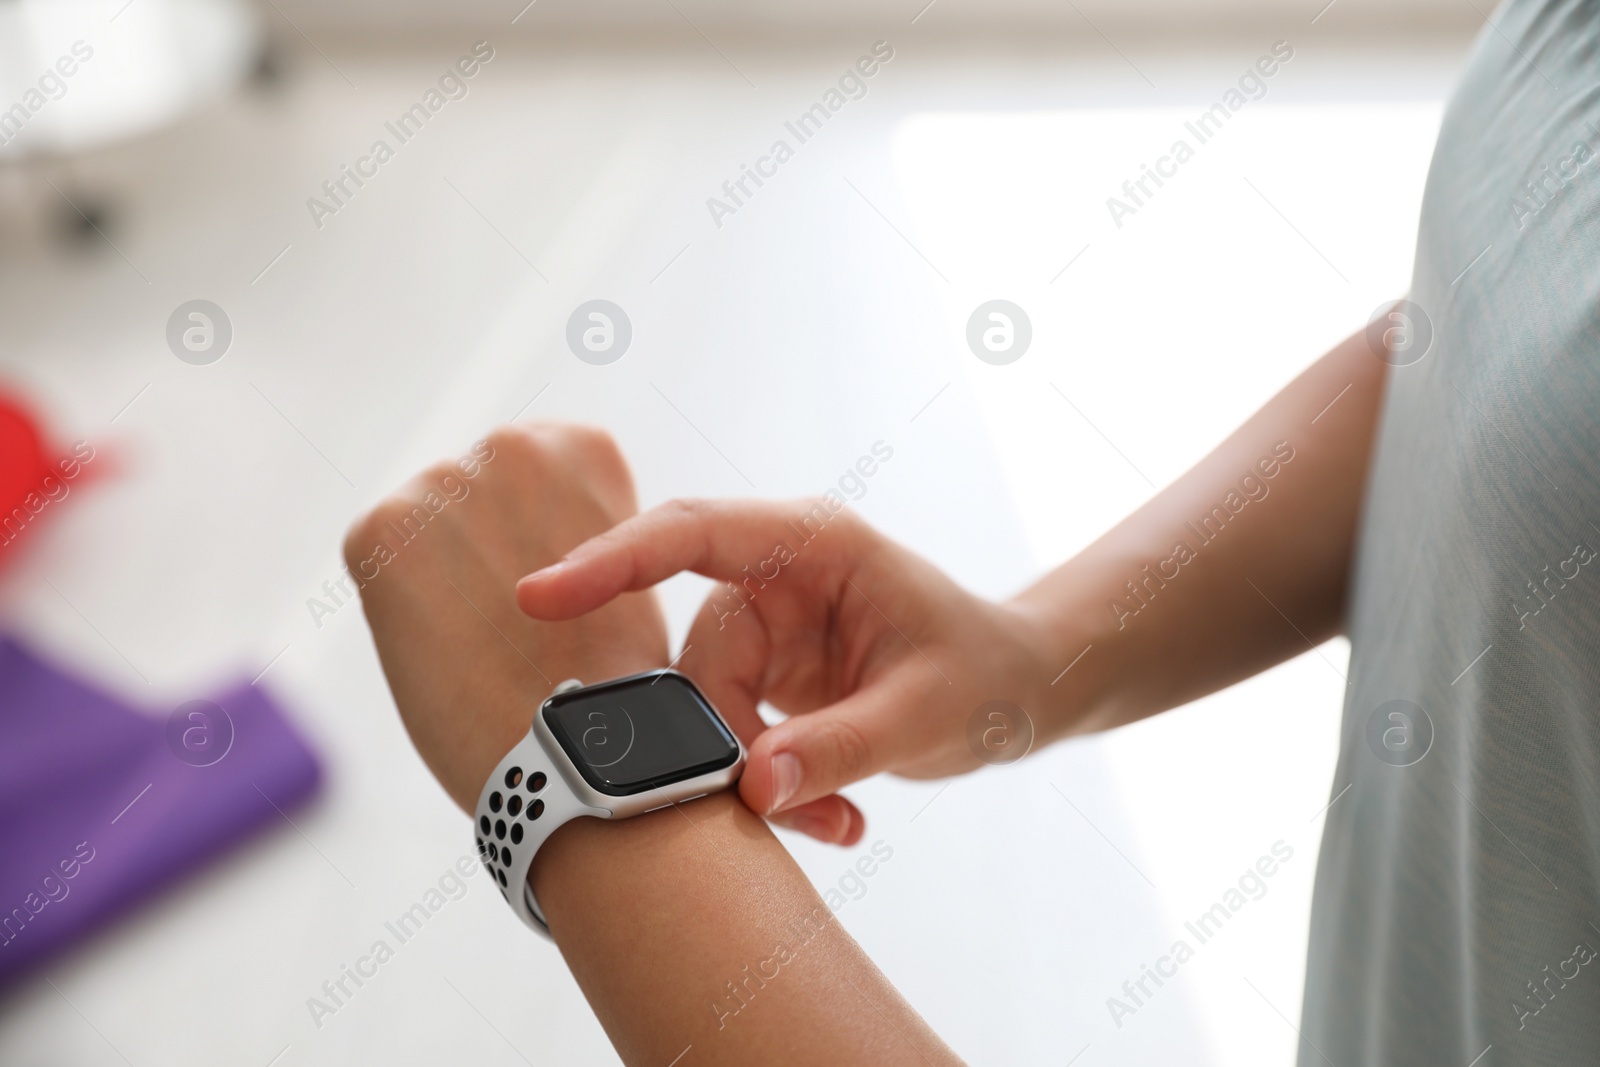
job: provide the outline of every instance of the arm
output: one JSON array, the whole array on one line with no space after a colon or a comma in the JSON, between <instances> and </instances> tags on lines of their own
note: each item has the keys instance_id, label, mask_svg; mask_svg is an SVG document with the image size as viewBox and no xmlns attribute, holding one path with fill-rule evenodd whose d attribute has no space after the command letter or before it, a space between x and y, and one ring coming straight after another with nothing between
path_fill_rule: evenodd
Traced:
<instances>
[{"instance_id":1,"label":"arm","mask_svg":"<svg viewBox=\"0 0 1600 1067\"><path fill-rule=\"evenodd\" d=\"M1058 685L1047 688L1038 701L1056 736L1111 727L1192 701L1292 657L1341 632L1354 542L1386 371L1359 333L1341 343L1283 389L1196 466L1078 555L1019 596L1014 602L1034 620L1063 667L1087 645L1094 649Z\"/></svg>"},{"instance_id":2,"label":"arm","mask_svg":"<svg viewBox=\"0 0 1600 1067\"><path fill-rule=\"evenodd\" d=\"M557 832L538 856L530 878L564 956L624 1061L662 1067L693 1045L683 1064L951 1064L960 1062L906 1002L841 926L765 823L731 791L616 823L580 819Z\"/></svg>"},{"instance_id":3,"label":"arm","mask_svg":"<svg viewBox=\"0 0 1600 1067\"><path fill-rule=\"evenodd\" d=\"M864 827L853 807L819 808L835 790L878 771L933 778L976 768L984 755L970 747L967 727L984 703L1002 699L1022 706L1044 741L1120 724L1190 701L1294 655L1338 631L1386 366L1356 334L1322 357L1188 473L1079 555L1009 602L994 604L968 594L924 561L824 501L789 503L675 501L621 524L518 583L518 603L532 618L572 619L687 568L723 581L692 627L683 661L744 737L751 754L739 788L748 805L826 841L856 841ZM766 730L754 709L763 699L793 717Z\"/></svg>"},{"instance_id":4,"label":"arm","mask_svg":"<svg viewBox=\"0 0 1600 1067\"><path fill-rule=\"evenodd\" d=\"M564 826L541 848L530 877L561 951L625 1063L663 1067L693 1044L691 1063L959 1063L843 930L770 830L730 792L615 823L585 818ZM488 773L525 730L540 700L564 677L597 680L667 664L666 629L652 593L623 595L580 621L558 625L533 621L517 612L512 595L516 579L636 511L629 473L611 441L599 432L569 426L498 430L466 457L428 469L356 524L346 541L346 559L361 580L363 606L401 715L422 757L458 806L469 812ZM532 956L549 950L506 914L506 937Z\"/></svg>"}]
</instances>

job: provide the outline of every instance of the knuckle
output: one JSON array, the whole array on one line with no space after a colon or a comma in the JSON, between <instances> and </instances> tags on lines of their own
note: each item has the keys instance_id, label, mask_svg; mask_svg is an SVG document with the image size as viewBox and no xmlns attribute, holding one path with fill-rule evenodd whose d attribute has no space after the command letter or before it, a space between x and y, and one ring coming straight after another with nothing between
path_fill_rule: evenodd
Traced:
<instances>
[{"instance_id":1,"label":"knuckle","mask_svg":"<svg viewBox=\"0 0 1600 1067\"><path fill-rule=\"evenodd\" d=\"M693 520L706 517L709 512L709 506L707 500L696 498L673 498L661 505L659 509L666 517L677 520Z\"/></svg>"},{"instance_id":2,"label":"knuckle","mask_svg":"<svg viewBox=\"0 0 1600 1067\"><path fill-rule=\"evenodd\" d=\"M843 719L826 722L819 734L819 741L831 765L843 780L855 780L865 776L872 765L871 749L865 736L855 724Z\"/></svg>"},{"instance_id":3,"label":"knuckle","mask_svg":"<svg viewBox=\"0 0 1600 1067\"><path fill-rule=\"evenodd\" d=\"M387 498L374 507L361 524L363 531L371 537L381 537L387 528L407 518L415 505L408 497L396 494Z\"/></svg>"},{"instance_id":4,"label":"knuckle","mask_svg":"<svg viewBox=\"0 0 1600 1067\"><path fill-rule=\"evenodd\" d=\"M511 457L514 463L523 466L540 463L551 450L549 427L506 424L497 427L488 434L485 439L496 455L505 455Z\"/></svg>"},{"instance_id":5,"label":"knuckle","mask_svg":"<svg viewBox=\"0 0 1600 1067\"><path fill-rule=\"evenodd\" d=\"M443 459L432 464L418 476L424 490L436 488L447 478L455 478L459 473L455 460Z\"/></svg>"},{"instance_id":6,"label":"knuckle","mask_svg":"<svg viewBox=\"0 0 1600 1067\"><path fill-rule=\"evenodd\" d=\"M862 540L872 533L872 527L852 509L847 507L835 514L834 521L841 533L853 540Z\"/></svg>"},{"instance_id":7,"label":"knuckle","mask_svg":"<svg viewBox=\"0 0 1600 1067\"><path fill-rule=\"evenodd\" d=\"M606 430L591 426L574 427L573 445L580 464L595 484L603 488L609 497L614 497L626 512L635 508L632 475L621 448L613 436Z\"/></svg>"},{"instance_id":8,"label":"knuckle","mask_svg":"<svg viewBox=\"0 0 1600 1067\"><path fill-rule=\"evenodd\" d=\"M352 569L371 552L375 544L387 540L390 527L403 521L411 515L414 504L399 492L384 499L352 524L345 536L343 544L343 554L347 567Z\"/></svg>"},{"instance_id":9,"label":"knuckle","mask_svg":"<svg viewBox=\"0 0 1600 1067\"><path fill-rule=\"evenodd\" d=\"M794 520L797 526L801 526L807 533L820 533L825 529L835 531L832 537L837 538L838 533L849 529L854 517L849 509L841 506L826 495L816 495L803 498L798 502L798 514Z\"/></svg>"},{"instance_id":10,"label":"knuckle","mask_svg":"<svg viewBox=\"0 0 1600 1067\"><path fill-rule=\"evenodd\" d=\"M621 452L613 436L606 430L597 426L583 424L566 427L571 440L580 449L601 456L615 456L620 458Z\"/></svg>"},{"instance_id":11,"label":"knuckle","mask_svg":"<svg viewBox=\"0 0 1600 1067\"><path fill-rule=\"evenodd\" d=\"M808 539L819 533L830 524L832 517L825 500L819 496L810 496L791 500L775 509L779 513L773 517L781 518L791 524L800 535Z\"/></svg>"},{"instance_id":12,"label":"knuckle","mask_svg":"<svg viewBox=\"0 0 1600 1067\"><path fill-rule=\"evenodd\" d=\"M505 428L525 447L530 446L552 452L559 451L584 451L600 447L603 442L610 442L610 435L602 429L586 424L555 421L545 421L528 424L513 424Z\"/></svg>"},{"instance_id":13,"label":"knuckle","mask_svg":"<svg viewBox=\"0 0 1600 1067\"><path fill-rule=\"evenodd\" d=\"M633 486L630 472L621 449L611 434L603 428L585 424L553 422L513 425L499 428L490 435L490 444L511 454L521 471L539 476L558 477L591 485L607 500L633 501Z\"/></svg>"},{"instance_id":14,"label":"knuckle","mask_svg":"<svg viewBox=\"0 0 1600 1067\"><path fill-rule=\"evenodd\" d=\"M530 428L513 424L502 424L492 429L484 438L497 453L503 449L514 451L525 447L531 442L532 434Z\"/></svg>"},{"instance_id":15,"label":"knuckle","mask_svg":"<svg viewBox=\"0 0 1600 1067\"><path fill-rule=\"evenodd\" d=\"M371 540L370 533L373 513L369 512L358 519L347 530L342 543L342 555L347 568L354 570Z\"/></svg>"}]
</instances>

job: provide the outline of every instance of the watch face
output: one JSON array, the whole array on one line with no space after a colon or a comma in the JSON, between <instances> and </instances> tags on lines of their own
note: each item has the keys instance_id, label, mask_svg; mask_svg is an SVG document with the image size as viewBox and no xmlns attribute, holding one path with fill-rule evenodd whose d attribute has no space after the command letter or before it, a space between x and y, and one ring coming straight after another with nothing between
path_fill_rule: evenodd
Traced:
<instances>
[{"instance_id":1,"label":"watch face","mask_svg":"<svg viewBox=\"0 0 1600 1067\"><path fill-rule=\"evenodd\" d=\"M660 673L608 683L552 697L542 711L547 726L587 782L596 790L612 796L630 796L732 766L740 755L737 742L695 686L685 677L671 673Z\"/></svg>"}]
</instances>

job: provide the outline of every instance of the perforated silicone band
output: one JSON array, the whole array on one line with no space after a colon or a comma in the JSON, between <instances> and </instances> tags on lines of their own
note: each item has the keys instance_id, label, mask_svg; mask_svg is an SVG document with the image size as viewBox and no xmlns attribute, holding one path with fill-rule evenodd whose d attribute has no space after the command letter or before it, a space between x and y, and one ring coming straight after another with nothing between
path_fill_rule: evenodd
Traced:
<instances>
[{"instance_id":1,"label":"perforated silicone band","mask_svg":"<svg viewBox=\"0 0 1600 1067\"><path fill-rule=\"evenodd\" d=\"M587 816L607 816L611 813L589 807L577 797L531 728L498 764L486 782L476 808L474 827L479 856L510 906L527 925L548 939L548 928L526 877L536 852L555 829L572 819ZM556 688L556 694L581 687L577 680L568 680Z\"/></svg>"}]
</instances>

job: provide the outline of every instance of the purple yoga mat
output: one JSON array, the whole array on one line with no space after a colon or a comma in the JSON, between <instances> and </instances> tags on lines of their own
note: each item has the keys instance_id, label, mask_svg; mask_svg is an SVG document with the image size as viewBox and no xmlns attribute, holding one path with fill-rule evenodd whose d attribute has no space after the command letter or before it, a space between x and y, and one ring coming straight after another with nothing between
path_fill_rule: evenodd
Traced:
<instances>
[{"instance_id":1,"label":"purple yoga mat","mask_svg":"<svg viewBox=\"0 0 1600 1067\"><path fill-rule=\"evenodd\" d=\"M189 702L167 715L137 711L41 660L10 638L0 638L0 985L6 984L260 829L287 826L286 814L315 794L322 776L318 761L276 705L260 688L242 684L209 700Z\"/></svg>"}]
</instances>

